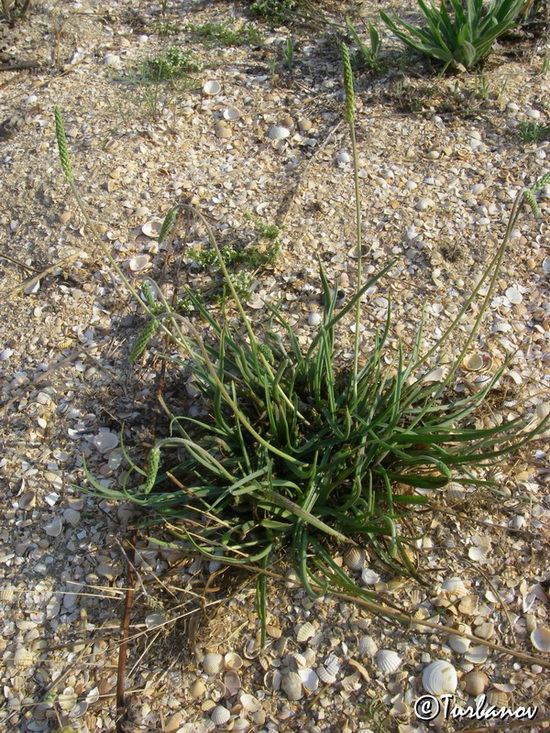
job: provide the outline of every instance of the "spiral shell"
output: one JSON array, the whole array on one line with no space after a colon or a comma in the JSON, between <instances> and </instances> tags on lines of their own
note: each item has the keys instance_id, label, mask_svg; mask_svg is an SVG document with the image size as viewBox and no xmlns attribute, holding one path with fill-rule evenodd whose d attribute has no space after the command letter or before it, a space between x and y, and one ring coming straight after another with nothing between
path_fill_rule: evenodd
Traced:
<instances>
[{"instance_id":1,"label":"spiral shell","mask_svg":"<svg viewBox=\"0 0 550 733\"><path fill-rule=\"evenodd\" d=\"M455 692L458 682L456 670L449 662L442 660L436 660L427 666L424 670L422 676L422 683L425 690L430 693L437 696Z\"/></svg>"},{"instance_id":2,"label":"spiral shell","mask_svg":"<svg viewBox=\"0 0 550 733\"><path fill-rule=\"evenodd\" d=\"M402 661L398 654L392 650L382 649L375 653L375 661L384 674L393 674L399 667Z\"/></svg>"}]
</instances>

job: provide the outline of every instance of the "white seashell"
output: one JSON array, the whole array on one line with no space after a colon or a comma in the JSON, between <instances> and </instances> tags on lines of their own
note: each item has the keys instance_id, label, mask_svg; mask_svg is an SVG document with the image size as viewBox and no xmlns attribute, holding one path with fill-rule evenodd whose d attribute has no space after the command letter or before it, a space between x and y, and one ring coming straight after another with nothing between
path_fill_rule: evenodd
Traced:
<instances>
[{"instance_id":1,"label":"white seashell","mask_svg":"<svg viewBox=\"0 0 550 733\"><path fill-rule=\"evenodd\" d=\"M228 722L231 716L230 712L225 706L221 705L216 705L213 709L210 715L211 721L217 726L223 725Z\"/></svg>"},{"instance_id":2,"label":"white seashell","mask_svg":"<svg viewBox=\"0 0 550 733\"><path fill-rule=\"evenodd\" d=\"M244 710L248 712L256 712L261 709L261 705L257 698L250 694L246 693L241 693L239 700Z\"/></svg>"},{"instance_id":3,"label":"white seashell","mask_svg":"<svg viewBox=\"0 0 550 733\"><path fill-rule=\"evenodd\" d=\"M8 603L12 601L14 597L15 593L14 594L15 588L11 586L5 586L0 589L0 602L4 603Z\"/></svg>"},{"instance_id":4,"label":"white seashell","mask_svg":"<svg viewBox=\"0 0 550 733\"><path fill-rule=\"evenodd\" d=\"M531 633L530 637L532 645L538 650L544 652L550 651L550 629L541 626L537 628Z\"/></svg>"},{"instance_id":5,"label":"white seashell","mask_svg":"<svg viewBox=\"0 0 550 733\"><path fill-rule=\"evenodd\" d=\"M243 648L244 656L248 659L252 659L257 658L261 651L261 647L259 638L255 638L247 641Z\"/></svg>"},{"instance_id":6,"label":"white seashell","mask_svg":"<svg viewBox=\"0 0 550 733\"><path fill-rule=\"evenodd\" d=\"M301 582L297 573L292 567L285 573L285 586L290 589L295 588L301 586Z\"/></svg>"},{"instance_id":7,"label":"white seashell","mask_svg":"<svg viewBox=\"0 0 550 733\"><path fill-rule=\"evenodd\" d=\"M347 151L343 150L345 151L341 151L337 154L336 159L337 163L344 164L350 163L352 159L350 154Z\"/></svg>"},{"instance_id":8,"label":"white seashell","mask_svg":"<svg viewBox=\"0 0 550 733\"><path fill-rule=\"evenodd\" d=\"M261 296L257 293L253 293L249 301L247 301L247 305L252 308L257 310L261 309L265 307L265 302Z\"/></svg>"},{"instance_id":9,"label":"white seashell","mask_svg":"<svg viewBox=\"0 0 550 733\"><path fill-rule=\"evenodd\" d=\"M361 577L363 584L368 585L374 585L380 581L380 575L373 570L369 568L364 568L362 572Z\"/></svg>"},{"instance_id":10,"label":"white seashell","mask_svg":"<svg viewBox=\"0 0 550 733\"><path fill-rule=\"evenodd\" d=\"M473 664L482 664L486 662L488 656L488 652L487 648L483 645L477 645L479 646L472 647L466 652L464 656L465 660L470 662Z\"/></svg>"},{"instance_id":11,"label":"white seashell","mask_svg":"<svg viewBox=\"0 0 550 733\"><path fill-rule=\"evenodd\" d=\"M77 527L80 521L81 516L80 512L70 507L65 509L63 513L63 517L72 527Z\"/></svg>"},{"instance_id":12,"label":"white seashell","mask_svg":"<svg viewBox=\"0 0 550 733\"><path fill-rule=\"evenodd\" d=\"M194 699L201 699L205 695L206 691L206 687L202 680L198 679L200 680L196 680L190 688L190 693Z\"/></svg>"},{"instance_id":13,"label":"white seashell","mask_svg":"<svg viewBox=\"0 0 550 733\"><path fill-rule=\"evenodd\" d=\"M511 304L518 304L522 302L523 298L522 294L518 289L513 287L509 287L505 294Z\"/></svg>"},{"instance_id":14,"label":"white seashell","mask_svg":"<svg viewBox=\"0 0 550 733\"><path fill-rule=\"evenodd\" d=\"M240 717L235 720L233 726L232 731L239 733L243 733L249 729L250 723L244 718Z\"/></svg>"},{"instance_id":15,"label":"white seashell","mask_svg":"<svg viewBox=\"0 0 550 733\"><path fill-rule=\"evenodd\" d=\"M148 255L136 255L128 260L128 265L129 269L133 272L138 272L147 268L150 263L150 259Z\"/></svg>"},{"instance_id":16,"label":"white seashell","mask_svg":"<svg viewBox=\"0 0 550 733\"><path fill-rule=\"evenodd\" d=\"M459 597L463 597L468 594L468 592L462 580L458 577L452 577L445 580L442 585L440 589L450 595L454 595Z\"/></svg>"},{"instance_id":17,"label":"white seashell","mask_svg":"<svg viewBox=\"0 0 550 733\"><path fill-rule=\"evenodd\" d=\"M439 696L448 693L454 693L457 687L458 682L456 670L449 662L442 660L436 660L427 666L424 670L422 676L422 683L425 690L434 695Z\"/></svg>"},{"instance_id":18,"label":"white seashell","mask_svg":"<svg viewBox=\"0 0 550 733\"><path fill-rule=\"evenodd\" d=\"M446 489L447 496L454 501L458 501L464 498L467 493L461 483L451 481L447 486Z\"/></svg>"},{"instance_id":19,"label":"white seashell","mask_svg":"<svg viewBox=\"0 0 550 733\"><path fill-rule=\"evenodd\" d=\"M325 661L324 667L329 675L336 677L340 669L340 664L337 657L332 655Z\"/></svg>"},{"instance_id":20,"label":"white seashell","mask_svg":"<svg viewBox=\"0 0 550 733\"><path fill-rule=\"evenodd\" d=\"M209 80L204 83L203 88L203 93L207 95L215 95L219 93L221 89L221 86L219 82L213 80Z\"/></svg>"},{"instance_id":21,"label":"white seashell","mask_svg":"<svg viewBox=\"0 0 550 733\"><path fill-rule=\"evenodd\" d=\"M393 674L398 669L402 662L402 660L396 652L392 650L382 649L375 653L375 661L384 674Z\"/></svg>"},{"instance_id":22,"label":"white seashell","mask_svg":"<svg viewBox=\"0 0 550 733\"><path fill-rule=\"evenodd\" d=\"M487 556L488 552L488 547L481 545L479 546L474 546L470 547L468 551L468 555L471 560L478 561L484 560Z\"/></svg>"},{"instance_id":23,"label":"white seashell","mask_svg":"<svg viewBox=\"0 0 550 733\"><path fill-rule=\"evenodd\" d=\"M283 676L281 683L281 687L287 696L288 699L292 701L297 701L303 697L302 681L298 673L294 672L289 672Z\"/></svg>"},{"instance_id":24,"label":"white seashell","mask_svg":"<svg viewBox=\"0 0 550 733\"><path fill-rule=\"evenodd\" d=\"M550 256L544 258L542 265L543 274L547 276L550 275Z\"/></svg>"},{"instance_id":25,"label":"white seashell","mask_svg":"<svg viewBox=\"0 0 550 733\"><path fill-rule=\"evenodd\" d=\"M23 646L19 646L15 651L13 661L16 667L24 668L28 667L32 665L34 661L34 654L29 650Z\"/></svg>"},{"instance_id":26,"label":"white seashell","mask_svg":"<svg viewBox=\"0 0 550 733\"><path fill-rule=\"evenodd\" d=\"M323 684L331 685L335 683L336 679L336 676L329 673L325 667L319 667L317 670L317 674L319 678Z\"/></svg>"},{"instance_id":27,"label":"white seashell","mask_svg":"<svg viewBox=\"0 0 550 733\"><path fill-rule=\"evenodd\" d=\"M224 657L224 664L226 669L235 671L241 668L243 664L243 660L239 654L235 652L228 652Z\"/></svg>"},{"instance_id":28,"label":"white seashell","mask_svg":"<svg viewBox=\"0 0 550 733\"><path fill-rule=\"evenodd\" d=\"M119 439L117 435L109 431L100 431L93 439L92 441L94 445L101 453L105 453L109 451L114 449L118 444Z\"/></svg>"},{"instance_id":29,"label":"white seashell","mask_svg":"<svg viewBox=\"0 0 550 733\"><path fill-rule=\"evenodd\" d=\"M366 554L365 550L358 548L353 548L345 553L344 560L345 564L349 569L357 571L362 569L366 558Z\"/></svg>"},{"instance_id":30,"label":"white seashell","mask_svg":"<svg viewBox=\"0 0 550 733\"><path fill-rule=\"evenodd\" d=\"M149 238L153 239L157 239L162 227L163 222L159 219L154 219L145 223L141 228L142 233Z\"/></svg>"},{"instance_id":31,"label":"white seashell","mask_svg":"<svg viewBox=\"0 0 550 733\"><path fill-rule=\"evenodd\" d=\"M72 687L67 687L57 698L57 702L62 709L66 712L70 711L78 702L78 697Z\"/></svg>"},{"instance_id":32,"label":"white seashell","mask_svg":"<svg viewBox=\"0 0 550 733\"><path fill-rule=\"evenodd\" d=\"M483 671L473 670L464 676L461 681L461 687L466 693L475 697L484 692L489 682L489 678Z\"/></svg>"},{"instance_id":33,"label":"white seashell","mask_svg":"<svg viewBox=\"0 0 550 733\"><path fill-rule=\"evenodd\" d=\"M307 668L302 669L298 670L298 674L302 682L303 687L307 690L311 692L315 691L319 685L319 678L315 671L311 669Z\"/></svg>"},{"instance_id":34,"label":"white seashell","mask_svg":"<svg viewBox=\"0 0 550 733\"><path fill-rule=\"evenodd\" d=\"M359 653L364 656L366 655L369 656L374 657L378 650L378 646L372 636L364 635L360 641L358 647Z\"/></svg>"},{"instance_id":35,"label":"white seashell","mask_svg":"<svg viewBox=\"0 0 550 733\"><path fill-rule=\"evenodd\" d=\"M44 526L44 530L48 536L54 537L58 537L61 533L63 528L63 522L61 517L55 517L53 520Z\"/></svg>"},{"instance_id":36,"label":"white seashell","mask_svg":"<svg viewBox=\"0 0 550 733\"><path fill-rule=\"evenodd\" d=\"M26 287L24 292L28 295L33 294L39 291L40 289L41 284L40 280L37 280L36 282Z\"/></svg>"},{"instance_id":37,"label":"white seashell","mask_svg":"<svg viewBox=\"0 0 550 733\"><path fill-rule=\"evenodd\" d=\"M308 318L308 323L310 326L315 327L321 324L322 320L322 318L321 314L316 311L315 311L311 313L310 314Z\"/></svg>"},{"instance_id":38,"label":"white seashell","mask_svg":"<svg viewBox=\"0 0 550 733\"><path fill-rule=\"evenodd\" d=\"M485 361L482 355L475 353L466 356L462 362L462 366L465 370L470 371L477 371L483 368Z\"/></svg>"},{"instance_id":39,"label":"white seashell","mask_svg":"<svg viewBox=\"0 0 550 733\"><path fill-rule=\"evenodd\" d=\"M232 697L238 693L241 688L241 681L239 676L237 672L233 670L230 670L224 674L223 680L224 688L223 693L225 697Z\"/></svg>"},{"instance_id":40,"label":"white seashell","mask_svg":"<svg viewBox=\"0 0 550 733\"><path fill-rule=\"evenodd\" d=\"M290 134L290 130L287 128L282 126L278 126L274 125L274 126L270 127L267 134L271 140L282 140L287 138Z\"/></svg>"},{"instance_id":41,"label":"white seashell","mask_svg":"<svg viewBox=\"0 0 550 733\"><path fill-rule=\"evenodd\" d=\"M237 119L241 116L240 110L235 107L231 107L223 109L222 114L224 119L229 121Z\"/></svg>"},{"instance_id":42,"label":"white seashell","mask_svg":"<svg viewBox=\"0 0 550 733\"><path fill-rule=\"evenodd\" d=\"M457 634L451 634L448 638L447 643L456 653L461 654L465 653L469 648L471 644L471 640ZM471 628L463 626L462 630L471 633Z\"/></svg>"},{"instance_id":43,"label":"white seashell","mask_svg":"<svg viewBox=\"0 0 550 733\"><path fill-rule=\"evenodd\" d=\"M204 657L202 664L203 669L207 675L211 676L217 674L222 670L223 666L223 658L221 654L213 653L207 653Z\"/></svg>"},{"instance_id":44,"label":"white seashell","mask_svg":"<svg viewBox=\"0 0 550 733\"><path fill-rule=\"evenodd\" d=\"M306 622L299 627L297 631L296 637L298 642L304 642L315 636L316 632L315 628L310 622Z\"/></svg>"}]
</instances>

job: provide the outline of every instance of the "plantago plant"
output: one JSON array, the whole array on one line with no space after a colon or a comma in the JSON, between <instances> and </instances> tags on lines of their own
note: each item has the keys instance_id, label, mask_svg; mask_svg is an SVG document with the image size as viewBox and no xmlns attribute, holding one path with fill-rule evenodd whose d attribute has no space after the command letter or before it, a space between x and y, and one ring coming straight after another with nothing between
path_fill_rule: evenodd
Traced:
<instances>
[{"instance_id":1,"label":"plantago plant","mask_svg":"<svg viewBox=\"0 0 550 733\"><path fill-rule=\"evenodd\" d=\"M393 320L389 308L385 325L369 345L365 361L360 332L362 295L390 271L392 263L365 280L363 267L353 79L347 46L342 47L346 99L345 117L350 133L354 164L355 210L357 245L357 290L341 310L336 309L337 294L321 266L320 277L325 300L321 325L305 349L279 307L266 303L271 315L259 338L235 287L211 226L201 213L181 202L167 214L159 240L169 237L180 211L189 211L201 220L238 315L238 327L229 319L224 305L218 317L188 289L186 294L209 329L206 336L195 322L178 314L151 280L143 281L143 299L125 279L102 240L98 240L124 282L151 317L152 326L140 336L135 352L143 350L152 331L161 328L181 354L167 357L186 379L191 374L206 407L204 419L181 414L161 400L170 420L170 431L152 448L147 473L130 460L131 469L120 486L103 487L89 475L85 491L110 500L130 501L147 511L147 526L158 524L173 537L168 545L228 564L258 569L257 594L260 617L265 620L265 568L282 552L286 552L307 591L313 595L338 589L363 600L371 598L333 559L334 547L367 546L398 573L412 575L416 572L406 548L411 538L404 532L402 518L430 501L426 491L442 488L450 481L478 484L486 483L477 469L497 461L538 434L549 418L534 426L521 417L487 429L475 428L471 417L507 367L500 368L482 390L468 396L449 396L456 372L475 337L493 293L508 240L525 198L537 214L536 191L550 180L550 174L517 195L503 240L470 297L433 347L422 355L423 332L420 326L410 355L401 348L387 359L387 344ZM471 331L445 378L435 383L428 376L444 346L457 338L457 325L483 287L485 295ZM352 367L340 366L336 360L337 331L349 313L355 321ZM55 114L62 167L80 206L85 210L74 184L59 110Z\"/></svg>"}]
</instances>

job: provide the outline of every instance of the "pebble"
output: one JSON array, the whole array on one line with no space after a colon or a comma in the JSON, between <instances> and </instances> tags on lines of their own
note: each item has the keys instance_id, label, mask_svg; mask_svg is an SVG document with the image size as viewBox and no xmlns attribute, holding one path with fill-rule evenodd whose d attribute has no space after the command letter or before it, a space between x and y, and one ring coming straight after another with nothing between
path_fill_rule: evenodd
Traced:
<instances>
[{"instance_id":1,"label":"pebble","mask_svg":"<svg viewBox=\"0 0 550 733\"><path fill-rule=\"evenodd\" d=\"M319 326L320 325L322 321L322 317L320 313L316 312L313 312L309 315L308 320L308 324L313 327Z\"/></svg>"},{"instance_id":2,"label":"pebble","mask_svg":"<svg viewBox=\"0 0 550 733\"><path fill-rule=\"evenodd\" d=\"M532 119L537 120L540 118L541 114L539 110L535 109L528 109L526 113L527 116Z\"/></svg>"},{"instance_id":3,"label":"pebble","mask_svg":"<svg viewBox=\"0 0 550 733\"><path fill-rule=\"evenodd\" d=\"M313 124L310 120L303 118L305 119L300 119L298 122L298 127L300 131L305 132L309 131L313 126Z\"/></svg>"}]
</instances>

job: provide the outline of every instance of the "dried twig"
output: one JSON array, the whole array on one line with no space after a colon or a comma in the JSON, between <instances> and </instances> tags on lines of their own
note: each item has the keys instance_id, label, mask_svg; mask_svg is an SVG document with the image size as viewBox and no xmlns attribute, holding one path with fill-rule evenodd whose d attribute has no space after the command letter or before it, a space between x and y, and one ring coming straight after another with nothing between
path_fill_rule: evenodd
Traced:
<instances>
[{"instance_id":1,"label":"dried twig","mask_svg":"<svg viewBox=\"0 0 550 733\"><path fill-rule=\"evenodd\" d=\"M6 295L8 296L16 294L30 287L31 287L45 276L59 268L63 264L65 264L80 257L86 257L85 253L78 251L60 260L36 275L24 281L10 291Z\"/></svg>"}]
</instances>

